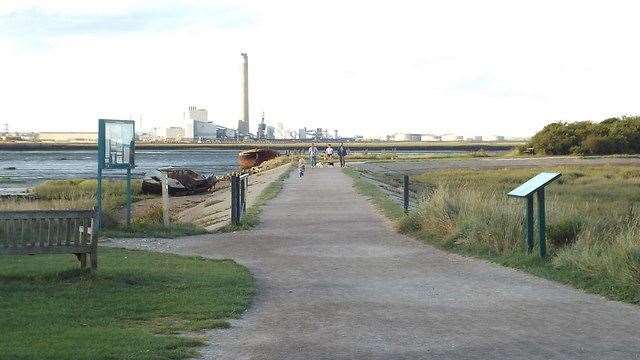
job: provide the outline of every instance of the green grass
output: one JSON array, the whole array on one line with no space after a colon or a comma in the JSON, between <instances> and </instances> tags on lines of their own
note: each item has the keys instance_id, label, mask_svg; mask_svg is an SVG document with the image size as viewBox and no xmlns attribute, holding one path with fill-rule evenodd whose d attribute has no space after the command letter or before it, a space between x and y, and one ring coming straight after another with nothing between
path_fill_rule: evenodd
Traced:
<instances>
[{"instance_id":1,"label":"green grass","mask_svg":"<svg viewBox=\"0 0 640 360\"><path fill-rule=\"evenodd\" d=\"M99 235L100 237L113 238L174 238L184 236L205 234L209 232L204 228L194 224L177 222L173 219L168 227L164 227L163 209L161 205L157 204L148 207L144 213L137 214L132 220L132 222L129 226L123 225L112 226L102 230Z\"/></svg>"},{"instance_id":2,"label":"green grass","mask_svg":"<svg viewBox=\"0 0 640 360\"><path fill-rule=\"evenodd\" d=\"M196 225L180 223L171 224L168 228L161 224L133 223L129 226L122 226L105 229L100 232L99 236L105 238L175 238L183 236L198 235L209 233L206 229Z\"/></svg>"},{"instance_id":3,"label":"green grass","mask_svg":"<svg viewBox=\"0 0 640 360\"><path fill-rule=\"evenodd\" d=\"M99 271L94 275L79 270L77 260L72 255L4 256L0 263L0 359L183 359L196 355L197 347L203 344L202 338L177 336L178 332L229 326L226 320L239 317L248 306L255 291L254 281L246 269L230 260L208 260L200 258L114 249L99 249Z\"/></svg>"},{"instance_id":4,"label":"green grass","mask_svg":"<svg viewBox=\"0 0 640 360\"><path fill-rule=\"evenodd\" d=\"M258 196L254 204L250 206L240 220L239 224L235 225L230 223L219 229L218 232L228 232L249 230L259 224L263 206L270 200L274 199L280 193L284 186L285 179L289 177L292 167L287 171L286 171L264 189Z\"/></svg>"},{"instance_id":5,"label":"green grass","mask_svg":"<svg viewBox=\"0 0 640 360\"><path fill-rule=\"evenodd\" d=\"M126 182L108 180L103 182L103 229L99 235L103 237L122 238L144 237L165 238L173 238L182 236L203 234L208 232L204 228L191 224L174 223L169 227L162 226L162 208L158 206L150 208L146 213L137 215L130 226L123 225L120 212L122 207L126 204ZM35 187L32 192L37 199L6 199L0 200L0 210L22 209L26 210L45 209L92 209L95 205L96 180L71 179L73 180L49 180ZM149 197L141 194L141 181L135 179L132 183L133 197L134 201Z\"/></svg>"},{"instance_id":6,"label":"green grass","mask_svg":"<svg viewBox=\"0 0 640 360\"><path fill-rule=\"evenodd\" d=\"M411 178L412 184L422 192L422 202L408 215L392 216L396 221L398 230L449 251L490 260L503 265L520 269L614 299L639 304L640 297L640 168L631 166L565 166L544 168L481 170L454 170L434 171ZM523 201L506 197L507 192L542 170L562 172L562 178L547 188L547 242L549 256L541 260L537 255L537 245L532 256L524 252ZM356 187L379 204L384 201L387 207L397 206L396 215L401 208L393 202L385 202L386 195L373 184L364 192L356 179Z\"/></svg>"},{"instance_id":7,"label":"green grass","mask_svg":"<svg viewBox=\"0 0 640 360\"><path fill-rule=\"evenodd\" d=\"M402 208L379 189L378 186L360 176L358 171L348 167L343 168L343 172L354 179L354 186L358 192L366 197L379 209L388 217L393 220L398 220L405 215Z\"/></svg>"}]
</instances>

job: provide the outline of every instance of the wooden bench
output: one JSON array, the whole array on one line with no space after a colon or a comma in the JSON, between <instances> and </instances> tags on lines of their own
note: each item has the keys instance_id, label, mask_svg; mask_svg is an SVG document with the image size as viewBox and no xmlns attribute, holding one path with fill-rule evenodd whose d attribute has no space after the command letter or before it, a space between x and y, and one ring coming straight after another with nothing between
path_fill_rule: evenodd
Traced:
<instances>
[{"instance_id":1,"label":"wooden bench","mask_svg":"<svg viewBox=\"0 0 640 360\"><path fill-rule=\"evenodd\" d=\"M0 211L0 255L49 254L75 254L80 262L81 268L86 268L88 254L90 257L91 270L97 270L97 237L93 237L93 221L95 213L93 210L35 210L33 211Z\"/></svg>"}]
</instances>

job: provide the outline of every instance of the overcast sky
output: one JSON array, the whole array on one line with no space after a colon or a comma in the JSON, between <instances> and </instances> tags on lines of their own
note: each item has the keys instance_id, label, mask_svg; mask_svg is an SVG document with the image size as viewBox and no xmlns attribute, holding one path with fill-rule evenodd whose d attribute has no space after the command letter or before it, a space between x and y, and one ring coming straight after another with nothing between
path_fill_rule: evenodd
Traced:
<instances>
[{"instance_id":1,"label":"overcast sky","mask_svg":"<svg viewBox=\"0 0 640 360\"><path fill-rule=\"evenodd\" d=\"M11 130L96 130L99 117L142 119L142 127L179 125L189 104L207 108L210 120L235 128L241 115L241 51L249 52L252 132L263 110L269 123L283 123L287 128L316 127L339 129L342 134L376 135L401 132L528 136L550 121L593 119L640 113L640 52L637 22L640 6L637 1L493 1L489 0L405 1L292 0L174 1L0 0L0 124L7 122Z\"/></svg>"}]
</instances>

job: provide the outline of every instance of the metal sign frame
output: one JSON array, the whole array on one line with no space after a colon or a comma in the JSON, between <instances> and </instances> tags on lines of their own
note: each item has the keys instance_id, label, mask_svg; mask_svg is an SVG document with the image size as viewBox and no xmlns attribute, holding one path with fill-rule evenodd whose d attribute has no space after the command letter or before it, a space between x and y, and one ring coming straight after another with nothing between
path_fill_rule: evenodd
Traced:
<instances>
[{"instance_id":1,"label":"metal sign frame","mask_svg":"<svg viewBox=\"0 0 640 360\"><path fill-rule=\"evenodd\" d=\"M507 196L522 198L526 199L525 208L526 236L527 251L531 253L533 249L534 217L533 195L535 194L537 198L538 206L539 238L539 253L541 257L546 257L546 251L545 230L546 224L545 191L546 186L560 177L561 173L552 173L544 172L535 176L508 193Z\"/></svg>"},{"instance_id":2,"label":"metal sign frame","mask_svg":"<svg viewBox=\"0 0 640 360\"><path fill-rule=\"evenodd\" d=\"M96 230L100 230L101 226L102 202L102 188L103 170L126 170L126 182L127 204L126 221L128 227L131 222L132 199L131 180L131 171L135 166L135 121L130 120L98 119L98 143L97 166L96 212L96 220L95 224ZM107 149L106 142L106 130L107 124L114 124L131 125L132 137L127 147L123 146L122 157L122 162L105 162ZM125 149L128 150L128 161L125 162Z\"/></svg>"}]
</instances>

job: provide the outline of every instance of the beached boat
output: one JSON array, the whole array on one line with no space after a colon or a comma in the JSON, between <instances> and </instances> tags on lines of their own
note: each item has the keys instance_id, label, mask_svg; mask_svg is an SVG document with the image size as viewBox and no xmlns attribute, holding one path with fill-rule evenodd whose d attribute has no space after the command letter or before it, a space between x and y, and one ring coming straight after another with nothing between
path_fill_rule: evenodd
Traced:
<instances>
[{"instance_id":1,"label":"beached boat","mask_svg":"<svg viewBox=\"0 0 640 360\"><path fill-rule=\"evenodd\" d=\"M213 174L208 176L204 176L190 169L181 167L168 167L160 170L167 173L168 181L168 191L171 196L176 196L189 195L207 192L216 185L217 179ZM157 172L144 178L142 184L142 192L145 194L162 194L161 174L158 170Z\"/></svg>"},{"instance_id":2,"label":"beached boat","mask_svg":"<svg viewBox=\"0 0 640 360\"><path fill-rule=\"evenodd\" d=\"M270 149L250 149L252 150L243 151L239 153L239 164L241 169L249 169L255 166L257 166L264 162L272 159L280 155L277 151Z\"/></svg>"}]
</instances>

